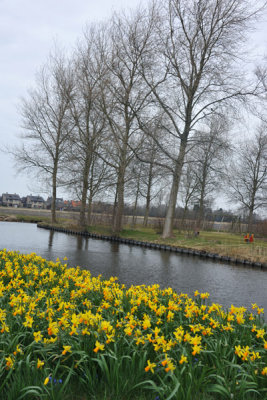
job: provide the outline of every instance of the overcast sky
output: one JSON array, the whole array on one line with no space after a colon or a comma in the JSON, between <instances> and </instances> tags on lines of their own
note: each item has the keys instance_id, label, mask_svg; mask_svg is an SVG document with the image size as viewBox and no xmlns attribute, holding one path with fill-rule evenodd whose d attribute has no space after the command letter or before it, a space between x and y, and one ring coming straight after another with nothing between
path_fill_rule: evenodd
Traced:
<instances>
[{"instance_id":1,"label":"overcast sky","mask_svg":"<svg viewBox=\"0 0 267 400\"><path fill-rule=\"evenodd\" d=\"M17 107L21 97L25 96L28 89L34 85L35 75L39 68L46 60L54 41L69 49L73 47L77 39L81 35L86 23L92 21L100 21L109 17L113 11L118 11L124 8L133 7L140 3L144 4L148 0L32 0L0 0L0 55L1 59L0 66L0 148L4 145L13 145L19 140L20 128L20 119ZM34 192L35 185L24 175L17 176L12 158L8 155L0 152L0 195L4 192L17 193L23 196ZM260 60L267 52L267 16L258 24L256 32L250 35L250 44L253 48L254 53Z\"/></svg>"}]
</instances>

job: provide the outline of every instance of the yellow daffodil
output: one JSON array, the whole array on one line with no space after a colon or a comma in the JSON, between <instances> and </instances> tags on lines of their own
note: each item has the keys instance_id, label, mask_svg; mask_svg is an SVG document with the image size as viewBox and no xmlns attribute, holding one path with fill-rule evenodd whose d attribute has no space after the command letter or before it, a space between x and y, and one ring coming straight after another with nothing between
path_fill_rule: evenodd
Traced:
<instances>
[{"instance_id":1,"label":"yellow daffodil","mask_svg":"<svg viewBox=\"0 0 267 400\"><path fill-rule=\"evenodd\" d=\"M263 339L266 333L264 329L259 329L255 331L257 332L256 338L257 337L258 338L262 338Z\"/></svg>"},{"instance_id":2,"label":"yellow daffodil","mask_svg":"<svg viewBox=\"0 0 267 400\"><path fill-rule=\"evenodd\" d=\"M37 331L39 332L34 332L33 334L35 342L39 342L42 341L43 335L42 336L41 331Z\"/></svg>"},{"instance_id":3,"label":"yellow daffodil","mask_svg":"<svg viewBox=\"0 0 267 400\"><path fill-rule=\"evenodd\" d=\"M44 385L47 385L49 383L50 379L49 375L48 377L46 377L44 381Z\"/></svg>"},{"instance_id":4,"label":"yellow daffodil","mask_svg":"<svg viewBox=\"0 0 267 400\"><path fill-rule=\"evenodd\" d=\"M6 357L5 356L6 364L6 369L10 369L13 368L14 364L14 359L10 356Z\"/></svg>"},{"instance_id":5,"label":"yellow daffodil","mask_svg":"<svg viewBox=\"0 0 267 400\"><path fill-rule=\"evenodd\" d=\"M197 345L194 345L193 348L192 355L195 356L195 355L200 353L201 351L201 346Z\"/></svg>"},{"instance_id":6,"label":"yellow daffodil","mask_svg":"<svg viewBox=\"0 0 267 400\"><path fill-rule=\"evenodd\" d=\"M71 346L65 345L63 347L64 350L62 351L62 355L65 355L67 353L71 353Z\"/></svg>"},{"instance_id":7,"label":"yellow daffodil","mask_svg":"<svg viewBox=\"0 0 267 400\"><path fill-rule=\"evenodd\" d=\"M172 361L168 361L167 365L165 369L165 372L167 372L175 370L175 367Z\"/></svg>"},{"instance_id":8,"label":"yellow daffodil","mask_svg":"<svg viewBox=\"0 0 267 400\"><path fill-rule=\"evenodd\" d=\"M98 341L96 341L95 346L96 347L92 350L96 353L99 351L103 351L104 349L104 344L102 344Z\"/></svg>"},{"instance_id":9,"label":"yellow daffodil","mask_svg":"<svg viewBox=\"0 0 267 400\"><path fill-rule=\"evenodd\" d=\"M245 320L243 314L236 314L236 320L238 324L244 324Z\"/></svg>"},{"instance_id":10,"label":"yellow daffodil","mask_svg":"<svg viewBox=\"0 0 267 400\"><path fill-rule=\"evenodd\" d=\"M41 369L43 367L44 363L45 362L41 361L38 357L37 364L37 369Z\"/></svg>"},{"instance_id":11,"label":"yellow daffodil","mask_svg":"<svg viewBox=\"0 0 267 400\"><path fill-rule=\"evenodd\" d=\"M188 363L188 360L186 356L182 355L179 361L179 364Z\"/></svg>"},{"instance_id":12,"label":"yellow daffodil","mask_svg":"<svg viewBox=\"0 0 267 400\"><path fill-rule=\"evenodd\" d=\"M156 366L156 364L155 363L151 363L149 359L147 362L147 367L146 365L145 370L146 372L151 371L153 373L154 373L154 369Z\"/></svg>"},{"instance_id":13,"label":"yellow daffodil","mask_svg":"<svg viewBox=\"0 0 267 400\"><path fill-rule=\"evenodd\" d=\"M256 359L260 359L261 357L259 354L259 352L255 352L253 350L250 354L250 359L251 361L255 361Z\"/></svg>"}]
</instances>

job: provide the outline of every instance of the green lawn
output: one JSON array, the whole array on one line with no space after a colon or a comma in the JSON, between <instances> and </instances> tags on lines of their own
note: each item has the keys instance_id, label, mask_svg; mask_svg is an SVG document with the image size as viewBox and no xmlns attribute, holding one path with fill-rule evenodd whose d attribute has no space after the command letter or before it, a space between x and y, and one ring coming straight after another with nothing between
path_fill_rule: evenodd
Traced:
<instances>
[{"instance_id":1,"label":"green lawn","mask_svg":"<svg viewBox=\"0 0 267 400\"><path fill-rule=\"evenodd\" d=\"M128 238L140 241L145 241L165 244L175 246L200 250L206 250L206 251L243 259L247 259L262 262L267 262L267 240L256 238L253 243L245 243L243 235L225 232L207 231L201 231L199 235L196 237L192 234L188 234L188 232L174 231L174 237L166 239L161 238L161 234L157 233L155 229L151 228L145 228L139 226L135 229L127 227L122 231L120 236L124 238ZM112 235L111 227L97 226L88 227L88 231L104 235Z\"/></svg>"}]
</instances>

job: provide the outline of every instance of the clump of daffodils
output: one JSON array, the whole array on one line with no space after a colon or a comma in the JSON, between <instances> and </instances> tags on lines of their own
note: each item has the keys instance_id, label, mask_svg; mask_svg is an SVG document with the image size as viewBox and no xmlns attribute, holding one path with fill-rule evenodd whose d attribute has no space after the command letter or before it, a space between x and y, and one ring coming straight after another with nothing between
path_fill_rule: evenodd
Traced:
<instances>
[{"instance_id":1,"label":"clump of daffodils","mask_svg":"<svg viewBox=\"0 0 267 400\"><path fill-rule=\"evenodd\" d=\"M184 293L178 294L170 288L161 290L158 285L144 286L133 286L127 289L113 277L107 280L91 276L90 272L76 268L69 268L59 261L55 262L47 261L35 254L26 255L2 250L0 254L0 362L0 382L4 380L7 373L15 370L27 355L38 374L42 374L42 382L46 387L53 370L53 359L61 365L73 366L77 374L87 360L100 359L119 350L121 356L124 350L136 354L147 354L146 359L141 363L144 375L152 377L176 374L181 379L182 371L195 371L196 364L212 369L216 372L216 357L221 362L227 356L229 360L242 368L264 387L262 381L267 377L267 338L266 327L261 316L263 309L254 304L250 313L243 307L231 306L230 310L224 310L220 304L207 304L209 294L196 291L193 298ZM14 348L5 346L6 341L14 344ZM54 356L47 357L49 347Z\"/></svg>"}]
</instances>

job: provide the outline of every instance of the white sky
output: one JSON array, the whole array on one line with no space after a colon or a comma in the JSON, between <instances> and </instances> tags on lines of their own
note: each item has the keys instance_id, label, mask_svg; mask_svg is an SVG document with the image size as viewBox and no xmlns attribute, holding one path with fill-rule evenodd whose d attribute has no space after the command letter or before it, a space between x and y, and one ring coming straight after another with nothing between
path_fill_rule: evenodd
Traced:
<instances>
[{"instance_id":1,"label":"white sky","mask_svg":"<svg viewBox=\"0 0 267 400\"><path fill-rule=\"evenodd\" d=\"M54 41L68 49L74 46L87 22L106 20L113 12L143 3L138 0L5 0L0 0L0 133L0 148L7 145L11 146L17 142L20 132L20 117L17 109L21 97L25 96L28 89L34 85L36 72L46 60L49 53L53 46ZM21 174L17 175L12 157L0 152L0 195L5 192L12 193L17 193L22 196L34 192L35 186L26 176Z\"/></svg>"},{"instance_id":2,"label":"white sky","mask_svg":"<svg viewBox=\"0 0 267 400\"><path fill-rule=\"evenodd\" d=\"M74 46L77 38L81 36L83 28L87 22L105 19L111 15L113 11L118 11L123 8L134 7L139 4L145 4L148 0L7 0L0 0L0 135L0 148L7 145L11 146L17 142L20 131L20 118L17 108L21 97L25 96L29 88L34 85L35 75L40 66L45 62L55 40L61 45L68 49ZM17 176L11 156L0 152L0 195L5 192L17 193L23 196L34 192L35 185L24 175ZM250 38L255 54L261 59L267 52L267 12L264 20L258 25L257 30Z\"/></svg>"}]
</instances>

